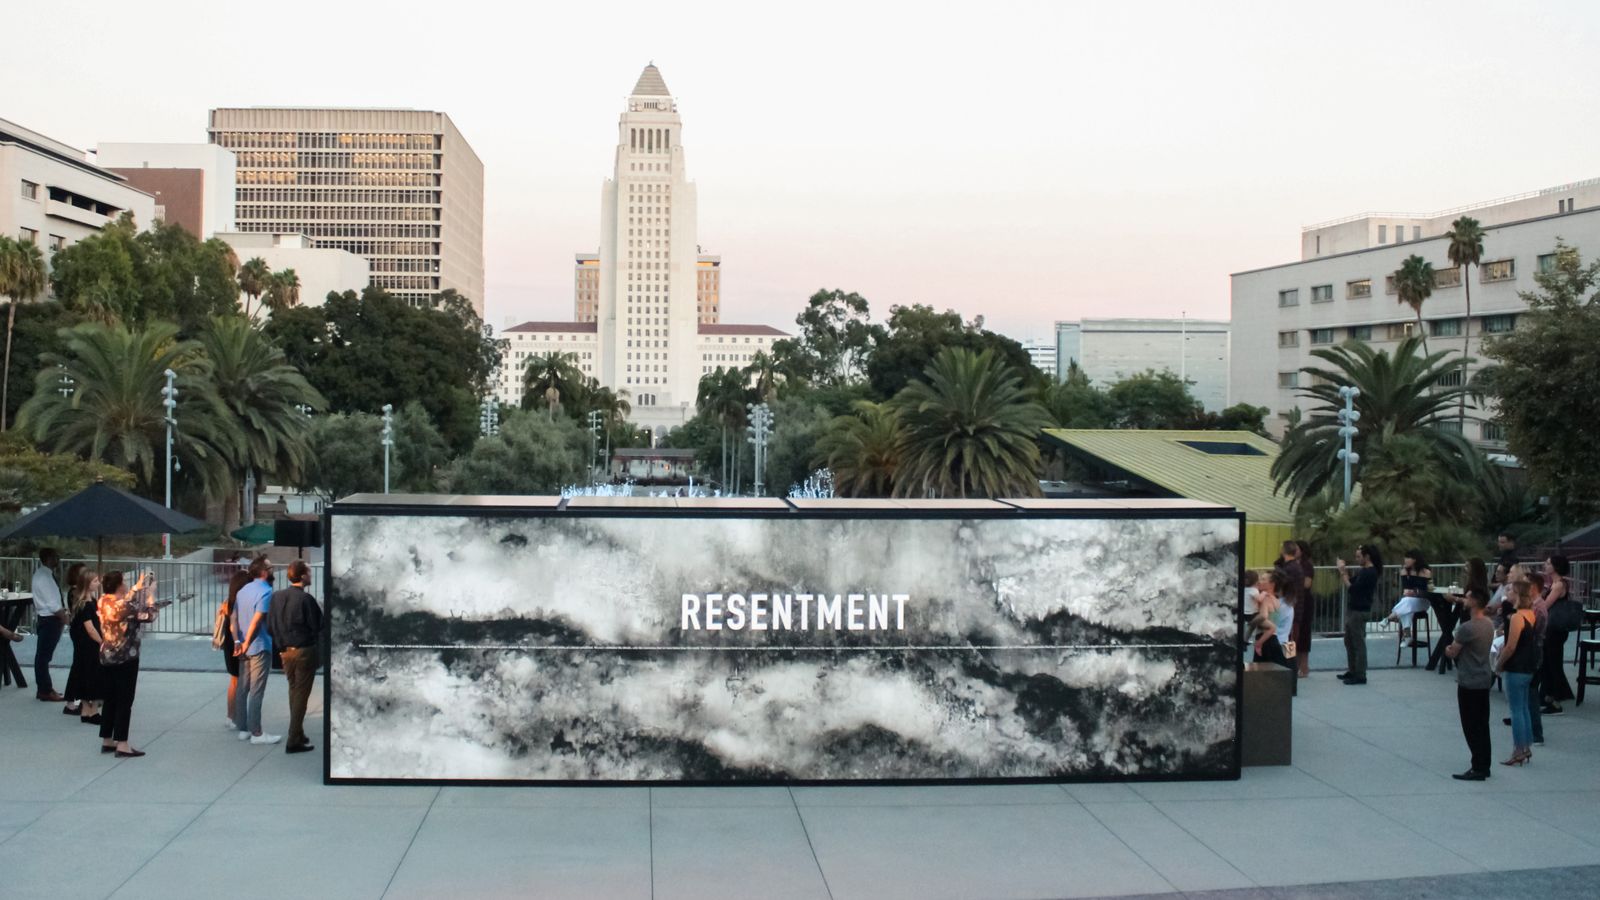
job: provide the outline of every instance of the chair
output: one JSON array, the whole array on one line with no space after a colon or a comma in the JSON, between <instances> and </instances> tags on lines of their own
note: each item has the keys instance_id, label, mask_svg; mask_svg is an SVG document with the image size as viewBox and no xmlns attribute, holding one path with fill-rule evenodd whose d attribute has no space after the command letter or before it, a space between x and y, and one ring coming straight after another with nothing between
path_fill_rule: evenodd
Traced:
<instances>
[{"instance_id":1,"label":"chair","mask_svg":"<svg viewBox=\"0 0 1600 900\"><path fill-rule=\"evenodd\" d=\"M1600 684L1600 674L1591 674L1591 667L1600 657L1600 639L1590 638L1580 638L1578 645L1579 662L1577 672L1577 685L1575 701L1575 705L1581 705L1584 699L1586 684Z\"/></svg>"},{"instance_id":2,"label":"chair","mask_svg":"<svg viewBox=\"0 0 1600 900\"><path fill-rule=\"evenodd\" d=\"M1575 646L1573 661L1575 665L1581 665L1580 661L1582 640L1581 632L1587 629L1590 641L1597 638L1597 628L1600 628L1600 608L1585 608L1583 613L1583 622L1579 630L1580 639Z\"/></svg>"},{"instance_id":3,"label":"chair","mask_svg":"<svg viewBox=\"0 0 1600 900\"><path fill-rule=\"evenodd\" d=\"M1402 622L1402 627L1397 633L1397 648L1395 666L1399 666L1403 652L1408 646L1411 650L1411 667L1417 667L1417 650L1431 651L1433 640L1430 612L1424 611L1411 614L1409 618L1409 630L1412 638L1408 641L1404 637L1407 630L1406 623ZM1419 638L1420 631L1425 629L1428 636L1425 640Z\"/></svg>"}]
</instances>

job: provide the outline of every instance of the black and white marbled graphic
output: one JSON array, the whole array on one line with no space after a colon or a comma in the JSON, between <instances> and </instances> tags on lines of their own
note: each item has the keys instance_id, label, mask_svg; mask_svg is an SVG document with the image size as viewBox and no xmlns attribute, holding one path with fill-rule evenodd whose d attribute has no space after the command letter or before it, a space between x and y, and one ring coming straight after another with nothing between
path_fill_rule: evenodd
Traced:
<instances>
[{"instance_id":1,"label":"black and white marbled graphic","mask_svg":"<svg viewBox=\"0 0 1600 900\"><path fill-rule=\"evenodd\" d=\"M1235 773L1239 521L1234 518L1070 519L1029 515L1003 519L592 517L563 513L522 518L335 514L330 535L331 779L638 781L1219 777ZM680 612L683 593L906 593L904 631L684 631Z\"/></svg>"}]
</instances>

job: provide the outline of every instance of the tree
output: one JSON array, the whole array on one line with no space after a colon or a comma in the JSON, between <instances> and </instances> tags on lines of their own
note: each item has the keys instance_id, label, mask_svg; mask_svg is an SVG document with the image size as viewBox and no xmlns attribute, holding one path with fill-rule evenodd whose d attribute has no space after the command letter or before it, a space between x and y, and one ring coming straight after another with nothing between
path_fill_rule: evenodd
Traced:
<instances>
[{"instance_id":1,"label":"tree","mask_svg":"<svg viewBox=\"0 0 1600 900\"><path fill-rule=\"evenodd\" d=\"M857 402L851 413L831 419L818 439L812 465L826 467L833 473L835 494L847 497L886 497L893 494L901 465L903 437L896 407L891 403Z\"/></svg>"},{"instance_id":2,"label":"tree","mask_svg":"<svg viewBox=\"0 0 1600 900\"><path fill-rule=\"evenodd\" d=\"M15 328L17 306L21 303L33 301L43 290L46 283L46 271L42 256L35 242L15 240L0 235L0 294L8 298L6 335L3 367L0 371L0 432L5 431L8 423L10 370L13 335Z\"/></svg>"},{"instance_id":3,"label":"tree","mask_svg":"<svg viewBox=\"0 0 1600 900\"><path fill-rule=\"evenodd\" d=\"M806 307L796 318L800 333L796 340L774 342L774 355L787 364L781 369L787 374L809 383L838 385L859 377L876 341L882 335L882 328L869 322L870 311L868 301L857 293L835 289L818 291L810 298Z\"/></svg>"},{"instance_id":4,"label":"tree","mask_svg":"<svg viewBox=\"0 0 1600 900\"><path fill-rule=\"evenodd\" d=\"M893 401L903 430L901 463L895 493L904 496L946 496L965 497L1038 496L1039 453L1037 438L1047 419L1044 410L1027 396L1018 373L988 350L979 353L957 348L943 349L926 371L925 380L910 383Z\"/></svg>"},{"instance_id":5,"label":"tree","mask_svg":"<svg viewBox=\"0 0 1600 900\"><path fill-rule=\"evenodd\" d=\"M104 463L87 462L73 454L46 453L33 446L22 434L14 430L0 435L0 511L11 513L61 499L99 480L124 488L133 486L134 478L128 471Z\"/></svg>"},{"instance_id":6,"label":"tree","mask_svg":"<svg viewBox=\"0 0 1600 900\"><path fill-rule=\"evenodd\" d=\"M268 278L263 302L271 314L276 314L299 305L300 280L294 269L288 268L271 274Z\"/></svg>"},{"instance_id":7,"label":"tree","mask_svg":"<svg viewBox=\"0 0 1600 900\"><path fill-rule=\"evenodd\" d=\"M197 341L210 364L212 382L218 398L234 419L239 440L235 454L228 461L233 483L224 504L224 529L234 524L238 507L237 487L245 483L249 472L273 473L292 483L297 480L308 461L310 431L305 411L322 412L327 402L285 358L284 353L246 319L234 316L214 318L197 334Z\"/></svg>"},{"instance_id":8,"label":"tree","mask_svg":"<svg viewBox=\"0 0 1600 900\"><path fill-rule=\"evenodd\" d=\"M1062 428L1097 429L1111 427L1115 417L1113 406L1106 392L1094 386L1076 362L1072 361L1063 380L1046 386L1040 393L1040 400L1055 427Z\"/></svg>"},{"instance_id":9,"label":"tree","mask_svg":"<svg viewBox=\"0 0 1600 900\"><path fill-rule=\"evenodd\" d=\"M156 221L148 231L138 232L131 215L125 213L96 234L52 254L50 280L55 294L69 309L105 323L120 322L133 326L155 321L176 322L180 336L191 336L212 316L238 315L240 286L236 278L236 256L226 243L216 239L201 242L179 225Z\"/></svg>"},{"instance_id":10,"label":"tree","mask_svg":"<svg viewBox=\"0 0 1600 900\"><path fill-rule=\"evenodd\" d=\"M1299 503L1342 479L1342 463L1335 454L1344 445L1335 413L1345 405L1338 388L1349 385L1361 390L1353 405L1360 415L1352 446L1365 462L1377 458L1383 443L1399 436L1416 435L1427 449L1431 463L1440 472L1465 483L1475 479L1480 468L1478 451L1446 419L1465 386L1453 385L1465 363L1446 352L1426 354L1418 336L1410 336L1399 343L1392 355L1359 341L1313 351L1311 355L1331 367L1308 366L1300 370L1312 383L1298 394L1313 404L1309 416L1286 431L1279 456L1271 468L1276 490L1285 491Z\"/></svg>"},{"instance_id":11,"label":"tree","mask_svg":"<svg viewBox=\"0 0 1600 900\"><path fill-rule=\"evenodd\" d=\"M742 371L751 384L756 395L764 402L772 402L776 395L777 382L779 377L776 360L767 351L757 351L752 357L751 361Z\"/></svg>"},{"instance_id":12,"label":"tree","mask_svg":"<svg viewBox=\"0 0 1600 900\"><path fill-rule=\"evenodd\" d=\"M480 439L469 452L453 462L442 478L446 490L457 493L510 494L550 494L582 481L585 476L590 436L568 417L551 418L520 410L507 411L498 435Z\"/></svg>"},{"instance_id":13,"label":"tree","mask_svg":"<svg viewBox=\"0 0 1600 900\"><path fill-rule=\"evenodd\" d=\"M1551 269L1534 274L1537 290L1519 294L1528 307L1511 333L1483 340L1482 352L1497 363L1484 378L1495 403L1497 421L1504 425L1509 451L1524 465L1533 483L1556 500L1566 522L1600 509L1600 443L1595 440L1595 424L1600 415L1600 260L1586 265L1576 249L1558 240Z\"/></svg>"},{"instance_id":14,"label":"tree","mask_svg":"<svg viewBox=\"0 0 1600 900\"><path fill-rule=\"evenodd\" d=\"M1421 338L1423 352L1427 353L1427 337L1422 316L1422 306L1431 295L1435 277L1432 265L1420 256L1411 254L1394 274L1397 302L1409 306L1415 314L1416 318L1417 335Z\"/></svg>"},{"instance_id":15,"label":"tree","mask_svg":"<svg viewBox=\"0 0 1600 900\"><path fill-rule=\"evenodd\" d=\"M1177 429L1191 427L1203 411L1200 403L1190 394L1188 384L1169 370L1147 370L1114 383L1107 393L1115 426L1120 428L1141 429Z\"/></svg>"},{"instance_id":16,"label":"tree","mask_svg":"<svg viewBox=\"0 0 1600 900\"><path fill-rule=\"evenodd\" d=\"M950 347L958 347L977 352L988 350L1022 377L1026 387L1041 387L1048 381L1035 367L1029 354L1015 340L981 329L980 319L968 324L953 309L938 313L929 305L892 306L886 330L879 336L866 366L866 374L875 396L880 399L890 399L909 383L918 379L941 350Z\"/></svg>"},{"instance_id":17,"label":"tree","mask_svg":"<svg viewBox=\"0 0 1600 900\"><path fill-rule=\"evenodd\" d=\"M528 409L542 406L547 412L549 418L553 419L565 400L569 403L578 400L586 382L586 378L581 371L578 356L572 353L553 352L548 354L536 355L527 360L523 374L523 408Z\"/></svg>"},{"instance_id":18,"label":"tree","mask_svg":"<svg viewBox=\"0 0 1600 900\"><path fill-rule=\"evenodd\" d=\"M765 482L769 496L786 497L790 488L803 482L816 468L815 459L817 445L831 417L827 410L807 397L797 396L770 400L773 416L773 427L767 443Z\"/></svg>"},{"instance_id":19,"label":"tree","mask_svg":"<svg viewBox=\"0 0 1600 900\"><path fill-rule=\"evenodd\" d=\"M1476 218L1462 216L1454 221L1450 231L1445 234L1448 259L1457 267L1465 293L1465 316L1463 320L1463 358L1470 358L1470 335L1472 320L1470 293L1470 283L1471 267L1480 264L1484 251L1483 241L1484 231ZM1458 420L1464 428L1466 398L1463 394L1458 401Z\"/></svg>"},{"instance_id":20,"label":"tree","mask_svg":"<svg viewBox=\"0 0 1600 900\"><path fill-rule=\"evenodd\" d=\"M248 319L254 316L251 307L253 301L259 300L271 284L272 273L267 262L262 257L254 257L239 267L238 280L240 289L248 298L243 312Z\"/></svg>"},{"instance_id":21,"label":"tree","mask_svg":"<svg viewBox=\"0 0 1600 900\"><path fill-rule=\"evenodd\" d=\"M46 300L19 305L12 335L13 342L10 365L7 370L11 380L18 383L18 391L8 393L4 408L7 422L13 422L20 407L31 393L40 365L40 358L47 353L65 351L63 331L84 321L81 315L65 308L59 301ZM57 390L63 388L58 372Z\"/></svg>"},{"instance_id":22,"label":"tree","mask_svg":"<svg viewBox=\"0 0 1600 900\"><path fill-rule=\"evenodd\" d=\"M722 454L719 482L724 490L737 492L739 481L740 435L747 421L747 405L755 400L744 373L738 369L719 367L712 372L702 376L698 386L696 406L698 413L717 423L721 430Z\"/></svg>"},{"instance_id":23,"label":"tree","mask_svg":"<svg viewBox=\"0 0 1600 900\"><path fill-rule=\"evenodd\" d=\"M297 484L304 491L315 493L328 502L356 493L382 491L383 449L381 442L382 422L378 415L370 413L334 414L313 417L308 436L309 449L308 462ZM391 460L391 481L405 477L405 471L399 460Z\"/></svg>"},{"instance_id":24,"label":"tree","mask_svg":"<svg viewBox=\"0 0 1600 900\"><path fill-rule=\"evenodd\" d=\"M438 480L451 460L448 446L422 405L414 400L405 404L395 417L391 465L398 461L400 474L398 480L391 471L391 480L401 491L417 493L431 492L437 488Z\"/></svg>"},{"instance_id":25,"label":"tree","mask_svg":"<svg viewBox=\"0 0 1600 900\"><path fill-rule=\"evenodd\" d=\"M164 464L166 416L161 393L168 368L176 373L177 400L174 450L185 477L195 477L208 497L222 498L231 484L230 461L245 455L235 418L216 393L212 364L197 342L178 340L176 325L156 322L134 332L124 327L85 323L65 333L65 352L45 354L33 395L20 409L19 424L44 450L74 454L134 471L147 495L164 483L155 470ZM71 393L58 391L61 374L71 379Z\"/></svg>"}]
</instances>

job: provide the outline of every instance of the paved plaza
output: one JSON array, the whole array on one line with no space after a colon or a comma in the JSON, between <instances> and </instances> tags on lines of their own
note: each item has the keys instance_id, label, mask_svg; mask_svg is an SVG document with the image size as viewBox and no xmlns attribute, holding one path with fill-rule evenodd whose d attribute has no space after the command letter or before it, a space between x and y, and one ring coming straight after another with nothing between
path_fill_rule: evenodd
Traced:
<instances>
[{"instance_id":1,"label":"paved plaza","mask_svg":"<svg viewBox=\"0 0 1600 900\"><path fill-rule=\"evenodd\" d=\"M221 673L150 671L141 673L132 740L150 756L128 761L100 754L94 730L12 687L0 692L0 743L7 771L0 793L0 898L272 897L389 898L1043 898L1221 892L1220 897L1594 896L1600 866L1600 702L1546 720L1547 743L1524 770L1497 767L1487 783L1461 783L1448 776L1467 767L1451 678L1407 669L1374 671L1367 687L1345 688L1325 669L1302 683L1295 711L1295 766L1247 769L1241 782L923 787L712 788L612 788L324 787L320 779L321 756L239 743L225 725ZM168 638L147 644L150 659L205 659L206 641ZM276 674L269 686L266 723L280 733L286 720L285 682ZM1494 694L1496 758L1510 753L1503 694ZM307 729L321 742L320 691Z\"/></svg>"}]
</instances>

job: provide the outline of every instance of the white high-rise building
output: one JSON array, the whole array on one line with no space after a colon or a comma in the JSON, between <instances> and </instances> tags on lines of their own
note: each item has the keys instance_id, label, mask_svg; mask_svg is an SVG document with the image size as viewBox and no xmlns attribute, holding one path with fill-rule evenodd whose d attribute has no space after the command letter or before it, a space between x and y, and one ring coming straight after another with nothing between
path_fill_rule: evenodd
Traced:
<instances>
[{"instance_id":1,"label":"white high-rise building","mask_svg":"<svg viewBox=\"0 0 1600 900\"><path fill-rule=\"evenodd\" d=\"M1229 395L1230 322L1224 320L1127 318L1119 319L1090 319L1056 322L1057 378L1063 380L1074 363L1095 386L1104 387L1146 371L1168 371L1188 382L1192 396L1209 412L1219 412L1234 402Z\"/></svg>"},{"instance_id":2,"label":"white high-rise building","mask_svg":"<svg viewBox=\"0 0 1600 900\"><path fill-rule=\"evenodd\" d=\"M1019 343L1028 354L1033 365L1053 380L1057 377L1057 358L1058 348L1054 340L1030 339Z\"/></svg>"},{"instance_id":3,"label":"white high-rise building","mask_svg":"<svg viewBox=\"0 0 1600 900\"><path fill-rule=\"evenodd\" d=\"M628 392L634 423L659 428L681 425L694 414L700 377L718 367L742 367L786 334L768 326L720 324L720 270L720 257L701 255L697 242L697 203L695 185L688 180L681 137L682 119L657 67L648 64L633 88L619 122L613 174L602 186L601 235L599 257L580 253L576 258L575 322L530 322L505 330L510 344L497 385L501 401L515 403L522 399L521 372L529 359L554 352L574 354L580 370L595 377L602 386Z\"/></svg>"}]
</instances>

